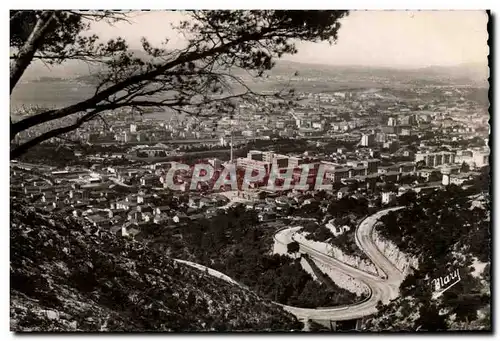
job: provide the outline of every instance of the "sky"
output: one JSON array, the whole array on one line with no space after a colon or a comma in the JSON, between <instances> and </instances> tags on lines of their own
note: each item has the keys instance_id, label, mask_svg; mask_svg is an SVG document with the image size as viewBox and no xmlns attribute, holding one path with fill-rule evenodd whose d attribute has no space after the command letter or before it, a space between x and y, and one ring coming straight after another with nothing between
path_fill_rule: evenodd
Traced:
<instances>
[{"instance_id":1,"label":"sky","mask_svg":"<svg viewBox=\"0 0 500 341\"><path fill-rule=\"evenodd\" d=\"M422 67L434 65L451 66L466 63L480 63L487 66L488 47L487 42L488 37L487 28L488 17L484 11L352 11L349 16L342 19L337 44L302 42L297 43L298 53L283 59L306 63L341 65L391 66L396 67ZM115 23L113 27L103 21L92 25L92 31L104 39L120 36L126 38L131 47L139 48L141 36L147 37L152 43L159 44L169 37L169 46L173 48L182 46L184 38L171 29L170 24L177 22L183 18L182 12L153 11L147 12L132 13L129 23Z\"/></svg>"}]
</instances>

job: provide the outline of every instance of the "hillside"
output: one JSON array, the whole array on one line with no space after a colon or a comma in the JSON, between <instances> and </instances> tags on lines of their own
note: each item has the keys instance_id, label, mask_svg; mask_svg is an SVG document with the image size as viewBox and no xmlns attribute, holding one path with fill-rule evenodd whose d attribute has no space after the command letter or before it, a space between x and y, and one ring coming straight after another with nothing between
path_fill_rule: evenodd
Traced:
<instances>
[{"instance_id":1,"label":"hillside","mask_svg":"<svg viewBox=\"0 0 500 341\"><path fill-rule=\"evenodd\" d=\"M208 266L233 278L260 296L279 303L297 307L310 308L351 304L364 299L334 284L328 285L323 282L316 281L302 268L299 258L295 260L283 255L271 254L273 247L273 236L279 229L285 227L286 223L276 221L271 223L259 222L256 211L247 210L240 205L207 219L202 218L176 227L162 228L153 224L140 227L141 233L137 237L149 245L177 258L191 261Z\"/></svg>"},{"instance_id":2,"label":"hillside","mask_svg":"<svg viewBox=\"0 0 500 341\"><path fill-rule=\"evenodd\" d=\"M444 190L415 197L406 208L396 212L392 212L383 217L377 229L381 236L393 243L401 250L418 260L418 265L400 286L401 297L382 308L365 327L370 330L418 330L427 331L450 330L491 330L491 276L490 272L491 260L491 222L490 217L491 203L488 191L488 180L484 183L477 182L465 190L455 186L449 186ZM438 298L432 296L435 290L431 279L444 277L456 269L459 273L460 281Z\"/></svg>"},{"instance_id":3,"label":"hillside","mask_svg":"<svg viewBox=\"0 0 500 341\"><path fill-rule=\"evenodd\" d=\"M268 301L264 301L254 294L193 269L176 263L159 252L145 247L143 243L119 238L107 231L92 227L83 226L72 218L48 214L16 201L11 203L10 259L11 311L11 331L221 331L225 330L242 331L300 330L303 326L294 317Z\"/></svg>"}]
</instances>

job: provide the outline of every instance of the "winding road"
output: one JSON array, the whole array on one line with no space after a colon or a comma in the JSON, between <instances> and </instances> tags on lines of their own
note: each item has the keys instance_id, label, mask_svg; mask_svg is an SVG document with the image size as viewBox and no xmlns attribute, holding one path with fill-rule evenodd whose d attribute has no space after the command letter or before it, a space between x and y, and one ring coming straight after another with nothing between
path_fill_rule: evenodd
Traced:
<instances>
[{"instance_id":1,"label":"winding road","mask_svg":"<svg viewBox=\"0 0 500 341\"><path fill-rule=\"evenodd\" d=\"M353 278L366 285L370 290L369 298L361 302L347 306L311 309L287 306L280 304L284 309L293 314L300 320L314 319L321 320L339 321L356 319L373 314L377 312L376 306L379 301L387 303L399 295L399 285L404 278L403 274L394 266L376 246L372 237L373 228L378 220L384 215L392 211L401 209L401 206L382 210L365 218L358 226L355 232L356 244L372 260L379 272L380 276L369 273L342 262L322 252L303 244L299 243L301 252L309 255L312 259ZM278 231L274 236L275 242L285 246L294 241L294 235L302 227L292 227ZM245 288L229 277L217 271L195 263L179 260L175 260L202 270L206 270L209 274Z\"/></svg>"}]
</instances>

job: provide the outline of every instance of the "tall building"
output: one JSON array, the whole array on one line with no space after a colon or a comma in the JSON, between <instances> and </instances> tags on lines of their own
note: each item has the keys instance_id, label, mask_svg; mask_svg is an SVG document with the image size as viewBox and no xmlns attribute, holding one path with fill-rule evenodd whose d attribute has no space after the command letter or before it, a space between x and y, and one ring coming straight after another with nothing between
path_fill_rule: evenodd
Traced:
<instances>
[{"instance_id":1,"label":"tall building","mask_svg":"<svg viewBox=\"0 0 500 341\"><path fill-rule=\"evenodd\" d=\"M393 117L389 117L388 121L387 126L395 126L397 125L397 121L396 118Z\"/></svg>"},{"instance_id":2,"label":"tall building","mask_svg":"<svg viewBox=\"0 0 500 341\"><path fill-rule=\"evenodd\" d=\"M363 146L368 147L373 145L374 141L374 135L370 134L363 134L361 140L361 146Z\"/></svg>"},{"instance_id":3,"label":"tall building","mask_svg":"<svg viewBox=\"0 0 500 341\"><path fill-rule=\"evenodd\" d=\"M383 133L377 133L375 137L375 141L379 143L385 143L387 138L386 134L382 132Z\"/></svg>"},{"instance_id":4,"label":"tall building","mask_svg":"<svg viewBox=\"0 0 500 341\"><path fill-rule=\"evenodd\" d=\"M274 152L271 151L267 151L262 153L263 157L263 161L265 162L272 163L274 158Z\"/></svg>"},{"instance_id":5,"label":"tall building","mask_svg":"<svg viewBox=\"0 0 500 341\"><path fill-rule=\"evenodd\" d=\"M442 185L447 186L450 184L450 176L451 172L450 168L449 168L446 167L441 169L442 179Z\"/></svg>"},{"instance_id":6,"label":"tall building","mask_svg":"<svg viewBox=\"0 0 500 341\"><path fill-rule=\"evenodd\" d=\"M487 151L480 150L477 150L473 151L473 161L476 168L480 168L485 166L489 164L489 152Z\"/></svg>"},{"instance_id":7,"label":"tall building","mask_svg":"<svg viewBox=\"0 0 500 341\"><path fill-rule=\"evenodd\" d=\"M454 162L460 164L465 163L469 165L469 167L473 167L475 166L474 163L473 152L469 150L459 150L456 155Z\"/></svg>"},{"instance_id":8,"label":"tall building","mask_svg":"<svg viewBox=\"0 0 500 341\"><path fill-rule=\"evenodd\" d=\"M221 146L225 146L227 145L227 141L225 137L223 136L221 136L219 140L220 147Z\"/></svg>"},{"instance_id":9,"label":"tall building","mask_svg":"<svg viewBox=\"0 0 500 341\"><path fill-rule=\"evenodd\" d=\"M401 120L401 125L407 125L411 126L416 124L417 123L416 120L415 115L406 115L408 116L404 116Z\"/></svg>"},{"instance_id":10,"label":"tall building","mask_svg":"<svg viewBox=\"0 0 500 341\"><path fill-rule=\"evenodd\" d=\"M388 204L396 199L396 194L392 192L382 192L382 196L381 201L382 204Z\"/></svg>"},{"instance_id":11,"label":"tall building","mask_svg":"<svg viewBox=\"0 0 500 341\"><path fill-rule=\"evenodd\" d=\"M400 135L405 136L411 136L412 134L411 128L407 127L403 127L405 128L401 128L400 133Z\"/></svg>"},{"instance_id":12,"label":"tall building","mask_svg":"<svg viewBox=\"0 0 500 341\"><path fill-rule=\"evenodd\" d=\"M371 154L369 154L371 158L376 158L380 157L380 150L376 149L374 149L370 148L369 153Z\"/></svg>"},{"instance_id":13,"label":"tall building","mask_svg":"<svg viewBox=\"0 0 500 341\"><path fill-rule=\"evenodd\" d=\"M216 158L213 158L208 160L209 164L213 166L215 170L216 169L220 169L222 165L222 161L221 160Z\"/></svg>"},{"instance_id":14,"label":"tall building","mask_svg":"<svg viewBox=\"0 0 500 341\"><path fill-rule=\"evenodd\" d=\"M236 166L245 169L255 170L259 170L263 168L268 172L270 168L270 164L266 162L258 160L255 160L247 158L237 158L236 161Z\"/></svg>"},{"instance_id":15,"label":"tall building","mask_svg":"<svg viewBox=\"0 0 500 341\"><path fill-rule=\"evenodd\" d=\"M247 158L252 160L263 161L263 152L255 150L252 150L247 153Z\"/></svg>"},{"instance_id":16,"label":"tall building","mask_svg":"<svg viewBox=\"0 0 500 341\"><path fill-rule=\"evenodd\" d=\"M443 152L439 152L429 153L430 152L422 153L415 153L415 162L423 161L427 167L436 167L445 164L451 164L455 162L455 154L451 152L441 151Z\"/></svg>"},{"instance_id":17,"label":"tall building","mask_svg":"<svg viewBox=\"0 0 500 341\"><path fill-rule=\"evenodd\" d=\"M287 156L281 155L275 155L272 162L272 167L277 169L281 169L286 168L289 166L289 159Z\"/></svg>"},{"instance_id":18,"label":"tall building","mask_svg":"<svg viewBox=\"0 0 500 341\"><path fill-rule=\"evenodd\" d=\"M378 172L378 168L380 164L380 160L378 159L369 159L364 161L363 162L363 163L367 169L368 174L376 173Z\"/></svg>"}]
</instances>

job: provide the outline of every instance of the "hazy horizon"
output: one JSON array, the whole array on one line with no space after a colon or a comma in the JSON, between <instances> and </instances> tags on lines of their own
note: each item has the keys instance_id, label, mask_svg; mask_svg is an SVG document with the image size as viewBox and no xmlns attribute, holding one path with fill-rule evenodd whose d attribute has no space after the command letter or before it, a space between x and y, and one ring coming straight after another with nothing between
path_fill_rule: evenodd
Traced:
<instances>
[{"instance_id":1,"label":"hazy horizon","mask_svg":"<svg viewBox=\"0 0 500 341\"><path fill-rule=\"evenodd\" d=\"M481 79L487 78L489 48L487 44L488 35L487 28L488 17L485 11L357 11L342 19L337 44L331 46L327 43L297 42L298 53L294 55L285 55L277 61L278 66L288 62L336 68L380 68L407 71L429 68L451 68L444 70L453 73L462 66L469 73L478 74ZM131 49L142 51L141 38L145 37L155 46L159 46L168 37L167 49L182 48L187 41L170 27L187 16L181 11L158 11L142 12L134 11L129 13L128 22L119 22L112 25L104 21L92 22L90 31L85 34L97 34L102 42L119 36L125 38ZM87 69L81 62L71 62L50 68L36 60L26 71L22 79L27 81L41 76L56 77L64 77Z\"/></svg>"},{"instance_id":2,"label":"hazy horizon","mask_svg":"<svg viewBox=\"0 0 500 341\"><path fill-rule=\"evenodd\" d=\"M294 55L285 55L282 59L301 63L340 66L369 66L373 67L414 68L433 66L457 66L463 64L487 64L487 57L489 52L487 27L488 17L485 11L454 11L450 10L430 11L353 11L345 18L341 19L341 27L338 33L338 42L331 46L326 42L317 43L305 42L297 42L298 53ZM131 48L140 48L140 38L145 37L155 44L159 44L166 38L170 39L167 47L174 48L182 47L184 40L169 25L182 19L185 15L178 11L152 11L148 12L130 12L130 23L120 22L112 26L104 22L93 23L91 32L97 34L104 40L120 36L126 39Z\"/></svg>"}]
</instances>

